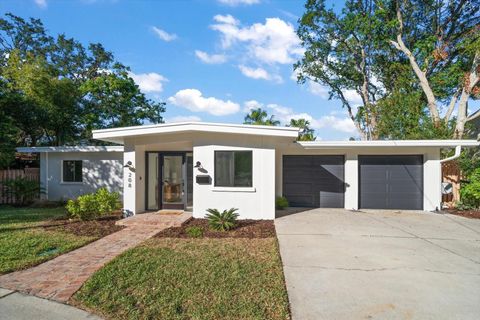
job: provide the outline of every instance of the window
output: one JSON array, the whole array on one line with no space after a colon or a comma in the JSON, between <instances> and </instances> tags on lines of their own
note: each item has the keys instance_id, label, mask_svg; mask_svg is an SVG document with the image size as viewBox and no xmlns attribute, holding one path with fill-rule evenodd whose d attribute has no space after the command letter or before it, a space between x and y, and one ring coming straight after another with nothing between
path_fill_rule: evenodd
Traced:
<instances>
[{"instance_id":1,"label":"window","mask_svg":"<svg viewBox=\"0 0 480 320\"><path fill-rule=\"evenodd\" d=\"M82 161L80 160L64 160L63 163L63 182L82 182Z\"/></svg>"},{"instance_id":2,"label":"window","mask_svg":"<svg viewBox=\"0 0 480 320\"><path fill-rule=\"evenodd\" d=\"M215 186L224 187L252 187L252 151L215 151Z\"/></svg>"}]
</instances>

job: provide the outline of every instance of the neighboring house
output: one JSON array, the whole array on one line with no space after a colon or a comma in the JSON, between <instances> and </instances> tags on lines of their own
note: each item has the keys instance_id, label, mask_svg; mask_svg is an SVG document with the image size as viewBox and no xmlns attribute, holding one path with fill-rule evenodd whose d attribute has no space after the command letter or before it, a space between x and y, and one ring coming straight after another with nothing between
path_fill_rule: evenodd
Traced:
<instances>
[{"instance_id":1,"label":"neighboring house","mask_svg":"<svg viewBox=\"0 0 480 320\"><path fill-rule=\"evenodd\" d=\"M99 146L81 146L69 147L65 146L63 147L27 147L17 148L17 152L28 153L40 153L40 183L44 192L41 196L46 199L53 201L65 200L77 197L82 194L94 192L99 188L104 187L111 191L116 191L122 194L123 186L123 146L109 146L105 147Z\"/></svg>"},{"instance_id":2,"label":"neighboring house","mask_svg":"<svg viewBox=\"0 0 480 320\"><path fill-rule=\"evenodd\" d=\"M395 209L434 210L441 207L441 148L468 147L478 147L479 143L473 140L363 141L327 141L297 142L298 128L188 122L97 130L92 133L95 139L124 145L123 160L123 191L124 209L128 215L162 209L191 209L195 217L203 217L208 208L226 209L237 208L241 219L275 219L275 197L283 195L289 200L291 206L356 209ZM80 153L81 158L89 161L93 153ZM50 184L60 184L61 179L50 179ZM101 158L108 154L100 150ZM105 180L110 175L102 173Z\"/></svg>"}]
</instances>

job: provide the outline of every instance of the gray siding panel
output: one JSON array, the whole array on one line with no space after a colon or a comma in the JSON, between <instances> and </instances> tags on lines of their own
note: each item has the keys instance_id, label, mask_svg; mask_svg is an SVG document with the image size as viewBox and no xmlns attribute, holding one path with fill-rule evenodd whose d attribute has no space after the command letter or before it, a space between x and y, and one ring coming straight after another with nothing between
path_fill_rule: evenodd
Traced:
<instances>
[{"instance_id":1,"label":"gray siding panel","mask_svg":"<svg viewBox=\"0 0 480 320\"><path fill-rule=\"evenodd\" d=\"M344 156L312 156L314 155L302 156L291 155L283 157L283 191L284 195L288 200L291 206L308 207L337 208L343 208L345 187L344 178Z\"/></svg>"},{"instance_id":2,"label":"gray siding panel","mask_svg":"<svg viewBox=\"0 0 480 320\"><path fill-rule=\"evenodd\" d=\"M423 158L421 155L403 156L359 156L360 204L360 208L371 209L400 209L423 210Z\"/></svg>"}]
</instances>

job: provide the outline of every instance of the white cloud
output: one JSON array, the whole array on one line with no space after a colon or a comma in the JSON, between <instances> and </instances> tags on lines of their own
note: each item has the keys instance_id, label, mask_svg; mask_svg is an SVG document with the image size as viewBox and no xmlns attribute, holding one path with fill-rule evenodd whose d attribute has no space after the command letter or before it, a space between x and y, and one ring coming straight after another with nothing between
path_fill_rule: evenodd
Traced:
<instances>
[{"instance_id":1,"label":"white cloud","mask_svg":"<svg viewBox=\"0 0 480 320\"><path fill-rule=\"evenodd\" d=\"M264 69L259 67L260 68L251 68L243 65L239 65L239 68L243 75L250 78L257 79L261 79L270 81L274 81L279 83L283 81L282 77L278 75L274 75L270 74Z\"/></svg>"},{"instance_id":2,"label":"white cloud","mask_svg":"<svg viewBox=\"0 0 480 320\"><path fill-rule=\"evenodd\" d=\"M357 131L351 119L345 116L333 114L322 116L319 118L315 118L309 114L304 112L297 113L291 108L275 104L267 104L266 108L271 110L270 112L285 125L289 123L291 119L305 119L309 121L313 129L317 130L317 133L321 133L324 130L333 130L355 135ZM247 110L247 102L253 108L263 107L264 105L254 100L251 100L244 103Z\"/></svg>"},{"instance_id":3,"label":"white cloud","mask_svg":"<svg viewBox=\"0 0 480 320\"><path fill-rule=\"evenodd\" d=\"M169 33L157 27L153 26L151 28L156 35L162 40L168 42L172 41L176 39L177 39L177 35L172 33L172 34Z\"/></svg>"},{"instance_id":4,"label":"white cloud","mask_svg":"<svg viewBox=\"0 0 480 320\"><path fill-rule=\"evenodd\" d=\"M350 90L352 89L348 90L344 90L343 93L343 94L345 98L350 104L353 107L357 107L363 105L363 102L361 96L354 90Z\"/></svg>"},{"instance_id":5,"label":"white cloud","mask_svg":"<svg viewBox=\"0 0 480 320\"><path fill-rule=\"evenodd\" d=\"M192 115L190 116L175 116L171 118L166 119L167 124L168 123L183 122L200 122L201 120L201 118L197 116Z\"/></svg>"},{"instance_id":6,"label":"white cloud","mask_svg":"<svg viewBox=\"0 0 480 320\"><path fill-rule=\"evenodd\" d=\"M304 51L301 46L300 40L296 34L295 29L293 25L278 18L267 18L264 24L260 23L256 23L245 27L240 26L240 22L231 15L217 15L213 18L217 23L212 25L211 28L221 33L221 42L224 49L230 48L235 44L244 44L246 47L247 55L261 63L272 64L292 64Z\"/></svg>"},{"instance_id":7,"label":"white cloud","mask_svg":"<svg viewBox=\"0 0 480 320\"><path fill-rule=\"evenodd\" d=\"M260 3L260 0L216 0L221 4L227 5L229 6L248 5L256 4Z\"/></svg>"},{"instance_id":8,"label":"white cloud","mask_svg":"<svg viewBox=\"0 0 480 320\"><path fill-rule=\"evenodd\" d=\"M203 62L209 64L220 64L225 63L227 59L225 55L219 54L209 54L205 52L199 50L195 50L195 55Z\"/></svg>"},{"instance_id":9,"label":"white cloud","mask_svg":"<svg viewBox=\"0 0 480 320\"><path fill-rule=\"evenodd\" d=\"M47 6L47 0L34 0L35 4L40 7L42 8L46 8Z\"/></svg>"},{"instance_id":10,"label":"white cloud","mask_svg":"<svg viewBox=\"0 0 480 320\"><path fill-rule=\"evenodd\" d=\"M309 92L315 95L319 96L324 99L328 99L329 97L329 88L326 86L324 86L316 82L310 81L308 81L308 88Z\"/></svg>"},{"instance_id":11,"label":"white cloud","mask_svg":"<svg viewBox=\"0 0 480 320\"><path fill-rule=\"evenodd\" d=\"M135 82L144 93L159 92L163 92L163 83L169 80L158 73L153 72L149 73L137 74L130 72L129 75Z\"/></svg>"},{"instance_id":12,"label":"white cloud","mask_svg":"<svg viewBox=\"0 0 480 320\"><path fill-rule=\"evenodd\" d=\"M255 100L249 100L244 102L244 107L243 111L247 113L254 109L260 108L264 107L262 106L264 105Z\"/></svg>"},{"instance_id":13,"label":"white cloud","mask_svg":"<svg viewBox=\"0 0 480 320\"><path fill-rule=\"evenodd\" d=\"M232 114L238 112L240 109L240 105L229 100L226 101L212 97L203 97L201 91L194 89L184 89L179 91L172 97L168 98L168 102L174 105L185 108L191 111L196 112L207 112L213 115L218 116L222 116Z\"/></svg>"}]
</instances>

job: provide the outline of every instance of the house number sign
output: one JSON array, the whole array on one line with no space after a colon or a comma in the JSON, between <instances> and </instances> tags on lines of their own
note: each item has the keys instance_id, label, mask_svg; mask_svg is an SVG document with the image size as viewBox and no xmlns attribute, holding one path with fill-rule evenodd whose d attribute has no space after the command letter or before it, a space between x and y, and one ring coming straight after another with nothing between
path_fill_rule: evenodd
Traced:
<instances>
[{"instance_id":1,"label":"house number sign","mask_svg":"<svg viewBox=\"0 0 480 320\"><path fill-rule=\"evenodd\" d=\"M132 174L130 171L128 174L128 178L127 180L128 184L128 188L132 188Z\"/></svg>"}]
</instances>

